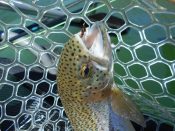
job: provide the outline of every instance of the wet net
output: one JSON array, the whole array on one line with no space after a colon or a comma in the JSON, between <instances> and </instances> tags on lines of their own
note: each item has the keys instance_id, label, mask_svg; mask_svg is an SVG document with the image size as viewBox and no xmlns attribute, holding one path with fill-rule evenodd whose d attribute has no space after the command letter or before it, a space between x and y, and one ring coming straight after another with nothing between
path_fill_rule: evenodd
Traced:
<instances>
[{"instance_id":1,"label":"wet net","mask_svg":"<svg viewBox=\"0 0 175 131\"><path fill-rule=\"evenodd\" d=\"M175 24L175 2L172 0L97 0L30 0L0 0L0 130L4 131L23 130L28 130L35 131L39 130L50 131L59 131L71 130L71 125L67 118L58 95L57 90L56 76L57 68L61 51L65 43L71 36L79 31L84 23L89 26L96 21L104 21L106 27L111 38L113 51L114 65L114 77L115 81L120 88L133 99L145 115L147 127L144 129L153 130L165 130L169 131L174 130L175 116ZM151 124L151 129L148 128Z\"/></svg>"}]
</instances>

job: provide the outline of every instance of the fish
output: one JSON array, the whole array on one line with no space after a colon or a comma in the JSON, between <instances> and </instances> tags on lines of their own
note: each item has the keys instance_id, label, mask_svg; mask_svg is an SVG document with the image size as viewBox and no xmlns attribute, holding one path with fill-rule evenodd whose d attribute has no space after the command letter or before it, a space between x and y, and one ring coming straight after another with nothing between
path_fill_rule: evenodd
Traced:
<instances>
[{"instance_id":1,"label":"fish","mask_svg":"<svg viewBox=\"0 0 175 131\"><path fill-rule=\"evenodd\" d=\"M135 130L130 121L132 121L144 127L144 118L142 114L137 107L131 100L128 96L124 94L122 90L118 88L114 81L113 76L113 63L111 42L104 23L101 21L97 21L90 27L84 28L79 32L73 35L64 46L61 53L58 65L57 80L58 94L60 98L64 108L66 114L72 126L75 131L123 131L133 131Z\"/></svg>"}]
</instances>

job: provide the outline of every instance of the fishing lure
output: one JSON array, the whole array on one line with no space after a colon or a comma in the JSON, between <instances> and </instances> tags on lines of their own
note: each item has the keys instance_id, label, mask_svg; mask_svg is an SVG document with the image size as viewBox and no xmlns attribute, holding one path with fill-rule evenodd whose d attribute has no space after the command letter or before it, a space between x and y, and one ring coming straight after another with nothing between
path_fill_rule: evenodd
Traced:
<instances>
[{"instance_id":1,"label":"fishing lure","mask_svg":"<svg viewBox=\"0 0 175 131\"><path fill-rule=\"evenodd\" d=\"M142 126L144 125L144 119L142 115L131 100L118 88L114 82L113 77L113 65L111 44L109 36L103 23L101 22L95 22L90 28L84 29L78 33L73 36L65 45L62 51L58 66L58 74L57 78L58 86L58 92L66 113L75 131L114 131L122 129L124 131L130 131L134 129L129 120L131 120Z\"/></svg>"}]
</instances>

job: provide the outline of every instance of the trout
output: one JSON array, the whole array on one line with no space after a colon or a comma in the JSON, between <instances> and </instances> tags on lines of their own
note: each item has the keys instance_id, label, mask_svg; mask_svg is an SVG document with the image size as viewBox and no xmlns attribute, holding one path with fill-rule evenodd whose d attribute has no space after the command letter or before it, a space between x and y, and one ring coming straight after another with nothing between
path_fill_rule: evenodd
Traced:
<instances>
[{"instance_id":1,"label":"trout","mask_svg":"<svg viewBox=\"0 0 175 131\"><path fill-rule=\"evenodd\" d=\"M58 67L58 74L57 78L58 92L62 103L69 120L71 122L72 126L75 131L127 131L134 131L134 128L131 123L130 120L140 125L144 126L144 120L143 116L135 105L128 96L123 93L122 90L117 87L113 79L113 65L112 50L111 45L110 38L103 22L95 22L92 26L83 30L71 37L69 41L65 45L63 49L59 60Z\"/></svg>"}]
</instances>

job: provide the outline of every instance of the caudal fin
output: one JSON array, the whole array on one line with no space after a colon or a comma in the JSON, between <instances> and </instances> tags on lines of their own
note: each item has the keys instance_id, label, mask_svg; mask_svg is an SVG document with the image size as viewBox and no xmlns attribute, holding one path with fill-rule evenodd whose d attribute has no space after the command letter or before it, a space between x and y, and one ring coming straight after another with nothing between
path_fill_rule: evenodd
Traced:
<instances>
[{"instance_id":1,"label":"caudal fin","mask_svg":"<svg viewBox=\"0 0 175 131\"><path fill-rule=\"evenodd\" d=\"M145 126L144 122L144 118L143 116L136 106L130 99L130 98L123 93L120 89L116 87L112 87L111 96L111 105L112 109L115 113L128 120L134 121L136 123L144 127Z\"/></svg>"}]
</instances>

